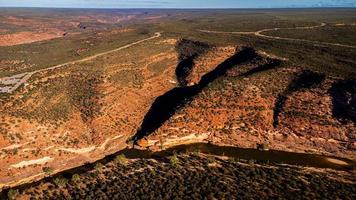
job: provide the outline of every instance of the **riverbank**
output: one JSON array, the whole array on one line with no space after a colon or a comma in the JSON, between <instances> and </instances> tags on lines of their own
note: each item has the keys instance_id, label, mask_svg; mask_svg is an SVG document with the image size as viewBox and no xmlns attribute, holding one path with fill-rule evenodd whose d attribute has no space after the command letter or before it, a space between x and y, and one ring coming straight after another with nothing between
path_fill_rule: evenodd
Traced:
<instances>
[{"instance_id":1,"label":"riverbank","mask_svg":"<svg viewBox=\"0 0 356 200\"><path fill-rule=\"evenodd\" d=\"M178 152L169 154L165 156L146 151L132 149L125 150L111 159L86 166L80 170L63 173L45 179L39 182L3 191L3 198L7 193L16 194L16 198L23 199L33 198L38 199L62 199L69 198L74 199L97 198L119 199L124 198L139 199L144 197L150 199L162 199L183 198L200 199L206 196L219 199L236 197L253 198L260 196L271 198L279 196L285 198L296 197L326 199L348 198L352 196L354 185L351 172L328 169L322 169L275 164L263 161L238 159L233 157L223 156L215 156L197 152L183 153ZM162 185L158 190L157 185ZM135 156L135 159L128 159Z\"/></svg>"},{"instance_id":2,"label":"riverbank","mask_svg":"<svg viewBox=\"0 0 356 200\"><path fill-rule=\"evenodd\" d=\"M244 160L249 163L264 163L270 165L294 167L305 170L310 169L320 171L330 170L341 173L354 174L354 170L356 165L354 161L341 158L301 153L286 152L274 150L265 151L256 149L248 149L229 146L221 146L205 143L191 143L193 144L178 145L161 151L151 152L153 151L134 148L126 148L120 151L107 156L100 160L67 170L54 172L50 175L42 174L38 176L25 179L20 182L14 183L11 188L22 190L56 178L57 177L71 177L75 174L88 173L86 172L91 171L99 166L108 165L116 161L119 155L131 160L143 159L148 160L152 159L160 161L166 159L175 154L200 154L205 156L230 159L235 160ZM6 187L4 192L8 191L9 187Z\"/></svg>"}]
</instances>

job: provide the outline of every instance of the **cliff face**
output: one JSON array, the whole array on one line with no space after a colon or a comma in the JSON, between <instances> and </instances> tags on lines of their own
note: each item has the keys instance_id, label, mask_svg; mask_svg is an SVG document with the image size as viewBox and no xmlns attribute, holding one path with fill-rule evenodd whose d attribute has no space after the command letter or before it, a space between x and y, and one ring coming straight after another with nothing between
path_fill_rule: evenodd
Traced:
<instances>
[{"instance_id":1,"label":"cliff face","mask_svg":"<svg viewBox=\"0 0 356 200\"><path fill-rule=\"evenodd\" d=\"M176 109L174 113L156 129L146 134L145 144L153 150L157 150L180 144L196 142L208 142L216 144L253 148L263 145L270 149L274 149L298 152L312 152L356 159L354 153L355 147L354 139L355 125L350 116L345 114L343 120L333 114L335 107L335 97L329 93L340 80L332 77L328 77L320 73L281 65L279 60L256 54L255 56L229 69L223 74L209 83L197 94L182 106ZM192 80L199 80L198 75L199 67L195 67L191 74ZM352 107L353 105L345 103L341 105ZM344 95L351 92L347 90ZM192 81L199 84L199 81Z\"/></svg>"}]
</instances>

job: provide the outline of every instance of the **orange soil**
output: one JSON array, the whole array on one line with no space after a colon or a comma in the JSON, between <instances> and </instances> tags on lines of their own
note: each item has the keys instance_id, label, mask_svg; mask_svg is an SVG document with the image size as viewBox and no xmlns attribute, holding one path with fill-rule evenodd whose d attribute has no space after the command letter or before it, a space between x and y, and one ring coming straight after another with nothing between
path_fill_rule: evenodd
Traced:
<instances>
[{"instance_id":1,"label":"orange soil","mask_svg":"<svg viewBox=\"0 0 356 200\"><path fill-rule=\"evenodd\" d=\"M151 53L147 50L143 50L143 60L135 60L136 64L132 62L132 57L129 53L113 55L123 59L121 63L109 60L105 64L106 78L122 70L134 70L141 71L144 81L141 87L128 85L121 86L114 82L107 79L97 87L104 96L98 101L103 105L100 115L88 122L84 122L78 109L73 110L67 121L57 126L46 123L41 123L31 120L21 118L21 122L17 122L18 118L5 116L4 121L12 126L7 132L12 135L19 132L23 139L12 141L0 133L0 148L13 148L16 153L12 155L9 151L0 151L0 189L4 183L17 185L19 180L34 176L38 178L44 176L42 167L47 166L57 170L61 170L74 167L103 157L126 147L126 140L136 132L145 114L148 110L156 97L177 86L169 81L175 78L175 68L177 64L177 58L172 46L171 50L161 53ZM24 90L41 87L51 83L53 79L69 76L70 69L59 69L40 73L35 80L31 80ZM25 102L22 108L29 111L39 106L47 104L55 104L66 98L66 94L53 95L48 102L40 92L35 92L33 96ZM164 60L167 65L163 72L157 75L146 68ZM15 168L23 164L32 164L22 168ZM15 99L21 99L22 95L15 95ZM11 101L5 105L5 107L11 106Z\"/></svg>"},{"instance_id":2,"label":"orange soil","mask_svg":"<svg viewBox=\"0 0 356 200\"><path fill-rule=\"evenodd\" d=\"M60 37L62 37L64 32L56 30L51 30L53 31L45 32L30 32L26 31L17 33L11 34L0 35L0 46L11 46L20 44L24 44L36 42L41 41L48 40Z\"/></svg>"},{"instance_id":3,"label":"orange soil","mask_svg":"<svg viewBox=\"0 0 356 200\"><path fill-rule=\"evenodd\" d=\"M214 69L216 66L229 57L235 52L235 47L219 47L209 52L208 51L207 55L197 59L196 63L189 77L188 78L190 81L189 85L193 85L198 83L199 82L201 77L206 73Z\"/></svg>"}]
</instances>

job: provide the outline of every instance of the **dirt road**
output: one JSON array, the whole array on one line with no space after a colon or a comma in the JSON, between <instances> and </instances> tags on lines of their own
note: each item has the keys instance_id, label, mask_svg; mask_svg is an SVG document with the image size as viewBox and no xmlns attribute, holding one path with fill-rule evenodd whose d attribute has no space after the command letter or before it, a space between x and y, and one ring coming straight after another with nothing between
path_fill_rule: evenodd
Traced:
<instances>
[{"instance_id":1,"label":"dirt road","mask_svg":"<svg viewBox=\"0 0 356 200\"><path fill-rule=\"evenodd\" d=\"M263 29L258 31L252 32L230 32L218 31L204 30L200 30L198 31L206 33L223 34L231 34L248 35L252 35L268 39L277 40L296 41L303 42L314 43L314 46L335 46L349 48L356 48L356 46L348 45L337 43L333 43L317 41L303 39L289 38L283 37L271 36L263 34L263 33L271 31L286 30L301 30L306 29L304 30L311 29L320 28L326 26L326 23L321 23L320 25L303 27L283 28L277 28Z\"/></svg>"},{"instance_id":2,"label":"dirt road","mask_svg":"<svg viewBox=\"0 0 356 200\"><path fill-rule=\"evenodd\" d=\"M162 36L160 32L155 32L154 36L131 43L112 50L100 53L81 59L64 63L43 69L38 70L21 74L21 76L17 75L12 75L14 76L0 78L0 93L7 93L11 94L23 84L27 82L31 77L34 74L48 70L52 70L58 68L65 67L74 64L94 59L98 57L118 51L128 48L143 42L151 40ZM6 87L1 87L1 83L6 82L8 82L11 81L15 83L11 86L11 85L4 86Z\"/></svg>"}]
</instances>

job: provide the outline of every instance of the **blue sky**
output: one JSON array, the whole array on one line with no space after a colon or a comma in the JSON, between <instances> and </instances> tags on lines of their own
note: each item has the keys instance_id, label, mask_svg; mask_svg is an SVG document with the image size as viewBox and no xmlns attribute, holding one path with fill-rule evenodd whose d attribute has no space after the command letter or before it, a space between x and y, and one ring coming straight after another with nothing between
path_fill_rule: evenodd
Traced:
<instances>
[{"instance_id":1,"label":"blue sky","mask_svg":"<svg viewBox=\"0 0 356 200\"><path fill-rule=\"evenodd\" d=\"M84 8L265 8L288 7L356 7L356 0L0 0L0 7L61 7Z\"/></svg>"}]
</instances>

